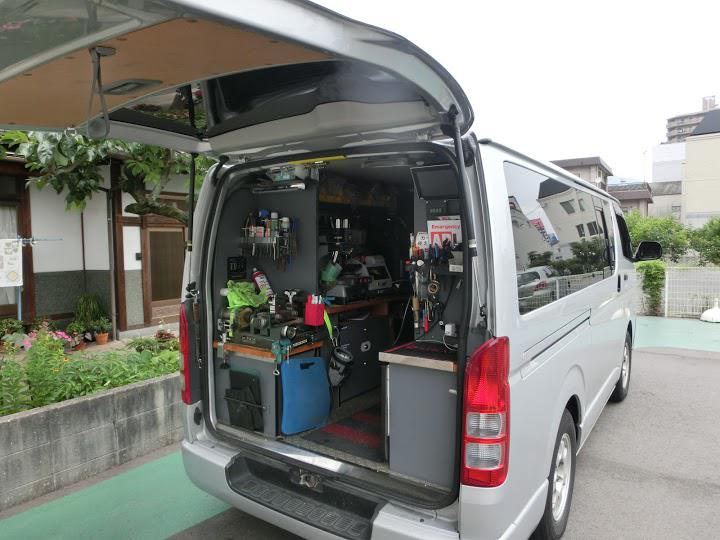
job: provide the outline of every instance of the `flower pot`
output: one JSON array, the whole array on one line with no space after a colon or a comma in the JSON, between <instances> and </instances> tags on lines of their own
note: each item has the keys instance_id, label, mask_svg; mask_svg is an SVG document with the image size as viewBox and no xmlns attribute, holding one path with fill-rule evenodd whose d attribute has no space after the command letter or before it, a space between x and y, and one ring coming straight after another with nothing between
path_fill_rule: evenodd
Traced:
<instances>
[{"instance_id":1,"label":"flower pot","mask_svg":"<svg viewBox=\"0 0 720 540\"><path fill-rule=\"evenodd\" d=\"M109 333L105 332L106 333L96 333L95 336L95 340L98 345L102 345L107 344L109 336Z\"/></svg>"},{"instance_id":2,"label":"flower pot","mask_svg":"<svg viewBox=\"0 0 720 540\"><path fill-rule=\"evenodd\" d=\"M83 341L80 342L73 346L73 350L78 351L85 350L87 346L87 343Z\"/></svg>"}]
</instances>

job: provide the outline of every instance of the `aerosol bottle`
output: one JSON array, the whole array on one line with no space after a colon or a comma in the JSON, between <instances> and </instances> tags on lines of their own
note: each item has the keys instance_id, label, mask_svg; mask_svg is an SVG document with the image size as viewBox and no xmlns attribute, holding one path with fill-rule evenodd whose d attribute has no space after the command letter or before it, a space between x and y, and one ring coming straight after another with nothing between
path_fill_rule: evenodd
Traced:
<instances>
[{"instance_id":1,"label":"aerosol bottle","mask_svg":"<svg viewBox=\"0 0 720 540\"><path fill-rule=\"evenodd\" d=\"M275 296L275 294L266 275L263 271L253 267L253 272L251 276L253 281L257 287L260 293L264 293L267 299L273 296Z\"/></svg>"}]
</instances>

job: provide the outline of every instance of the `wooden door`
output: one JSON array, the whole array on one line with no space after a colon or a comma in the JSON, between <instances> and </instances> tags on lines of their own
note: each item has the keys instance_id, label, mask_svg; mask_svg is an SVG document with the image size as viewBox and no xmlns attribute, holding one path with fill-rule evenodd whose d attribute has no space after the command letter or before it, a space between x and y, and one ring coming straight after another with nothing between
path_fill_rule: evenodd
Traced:
<instances>
[{"instance_id":1,"label":"wooden door","mask_svg":"<svg viewBox=\"0 0 720 540\"><path fill-rule=\"evenodd\" d=\"M167 323L178 321L178 307L182 292L182 282L185 248L185 228L176 226L164 226L162 227L149 227L144 230L143 263L145 323L154 325L163 322Z\"/></svg>"}]
</instances>

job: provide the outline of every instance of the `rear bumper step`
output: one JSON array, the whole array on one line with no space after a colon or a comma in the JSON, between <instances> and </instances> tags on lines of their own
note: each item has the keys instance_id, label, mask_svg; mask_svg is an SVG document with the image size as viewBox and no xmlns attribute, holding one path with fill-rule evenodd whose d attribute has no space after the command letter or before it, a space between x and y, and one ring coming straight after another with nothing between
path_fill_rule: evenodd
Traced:
<instances>
[{"instance_id":1,"label":"rear bumper step","mask_svg":"<svg viewBox=\"0 0 720 540\"><path fill-rule=\"evenodd\" d=\"M353 492L344 485L340 488L334 480L267 457L244 451L235 456L226 468L226 475L229 487L237 493L271 509L337 536L354 540L370 539L372 530L372 520L383 503L379 500Z\"/></svg>"}]
</instances>

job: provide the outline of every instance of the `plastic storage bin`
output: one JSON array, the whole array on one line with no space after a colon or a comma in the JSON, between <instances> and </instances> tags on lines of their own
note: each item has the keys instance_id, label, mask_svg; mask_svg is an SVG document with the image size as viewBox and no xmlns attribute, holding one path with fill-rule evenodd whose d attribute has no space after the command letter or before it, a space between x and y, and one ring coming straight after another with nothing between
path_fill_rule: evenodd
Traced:
<instances>
[{"instance_id":1,"label":"plastic storage bin","mask_svg":"<svg viewBox=\"0 0 720 540\"><path fill-rule=\"evenodd\" d=\"M294 434L320 427L326 424L329 417L331 405L331 393L327 375L327 368L325 360L319 357L297 357L281 362L282 404L281 433L288 435Z\"/></svg>"}]
</instances>

